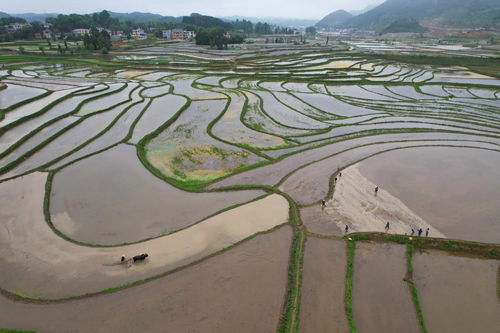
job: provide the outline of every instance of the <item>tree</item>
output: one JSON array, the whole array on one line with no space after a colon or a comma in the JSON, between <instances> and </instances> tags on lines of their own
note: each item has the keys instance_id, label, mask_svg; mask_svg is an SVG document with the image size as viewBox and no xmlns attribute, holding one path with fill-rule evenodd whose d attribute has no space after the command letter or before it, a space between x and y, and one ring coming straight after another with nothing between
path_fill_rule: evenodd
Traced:
<instances>
[{"instance_id":1,"label":"tree","mask_svg":"<svg viewBox=\"0 0 500 333\"><path fill-rule=\"evenodd\" d=\"M311 27L307 27L305 30L306 34L313 35L315 35L317 32L316 28L313 26L309 26Z\"/></svg>"},{"instance_id":2,"label":"tree","mask_svg":"<svg viewBox=\"0 0 500 333\"><path fill-rule=\"evenodd\" d=\"M221 27L213 27L209 28L200 28L197 33L195 39L197 45L209 45L212 47L216 47L219 49L227 48L228 40L225 35L225 30Z\"/></svg>"},{"instance_id":3,"label":"tree","mask_svg":"<svg viewBox=\"0 0 500 333\"><path fill-rule=\"evenodd\" d=\"M91 50L102 50L103 48L110 49L112 45L110 36L106 30L99 31L93 26L90 30L90 34L85 34L83 38L83 42L86 49Z\"/></svg>"}]
</instances>

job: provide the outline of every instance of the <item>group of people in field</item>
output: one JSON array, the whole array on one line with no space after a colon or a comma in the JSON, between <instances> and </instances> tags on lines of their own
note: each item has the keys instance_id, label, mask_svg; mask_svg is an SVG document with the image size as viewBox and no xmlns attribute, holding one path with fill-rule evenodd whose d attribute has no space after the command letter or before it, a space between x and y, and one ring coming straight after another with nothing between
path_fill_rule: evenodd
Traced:
<instances>
[{"instance_id":1,"label":"group of people in field","mask_svg":"<svg viewBox=\"0 0 500 333\"><path fill-rule=\"evenodd\" d=\"M423 234L424 230L420 227L418 229L415 227L411 227L411 229L410 236L414 236L416 231L419 237ZM340 180L342 173L340 172L340 168L341 167L337 166L337 176L333 179L335 185L339 179ZM391 222L387 221L385 227L385 231L388 232L390 228L390 223ZM322 201L321 199L321 204L322 208L326 207L327 201L323 199ZM379 187L375 186L374 190L374 194L376 197L379 191ZM428 237L429 235L430 229L428 226L425 231L425 236ZM346 223L345 228L346 235L349 231L350 227Z\"/></svg>"}]
</instances>

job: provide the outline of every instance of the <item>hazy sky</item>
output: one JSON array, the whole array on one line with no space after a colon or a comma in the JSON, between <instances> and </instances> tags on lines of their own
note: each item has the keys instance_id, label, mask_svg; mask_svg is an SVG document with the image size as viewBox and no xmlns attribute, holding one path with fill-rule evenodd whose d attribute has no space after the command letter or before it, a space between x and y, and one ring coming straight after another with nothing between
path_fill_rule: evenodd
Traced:
<instances>
[{"instance_id":1,"label":"hazy sky","mask_svg":"<svg viewBox=\"0 0 500 333\"><path fill-rule=\"evenodd\" d=\"M87 13L99 11L104 9L116 12L131 12L135 11L156 13L164 15L178 16L187 15L193 12L215 16L225 16L238 15L242 16L275 17L320 18L335 10L341 9L350 10L364 9L369 4L382 2L384 0L138 0L110 0L106 1L100 0L26 0L16 1L0 0L0 11L11 13L25 13L29 12L40 13L54 12L67 14L72 13Z\"/></svg>"}]
</instances>

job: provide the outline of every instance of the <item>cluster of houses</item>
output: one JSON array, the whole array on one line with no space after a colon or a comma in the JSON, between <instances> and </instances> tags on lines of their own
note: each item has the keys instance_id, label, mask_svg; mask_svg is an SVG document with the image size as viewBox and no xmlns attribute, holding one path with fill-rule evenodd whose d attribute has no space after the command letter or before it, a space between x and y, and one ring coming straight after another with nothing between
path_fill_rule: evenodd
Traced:
<instances>
[{"instance_id":1,"label":"cluster of houses","mask_svg":"<svg viewBox=\"0 0 500 333\"><path fill-rule=\"evenodd\" d=\"M53 34L51 28L51 24L45 23L43 25L42 23L43 30L40 31L35 33L35 38L40 39L51 39ZM30 27L32 25L29 23L23 23L16 22L5 25L4 24L4 28L7 33L12 33L18 30L20 30L26 27Z\"/></svg>"},{"instance_id":2,"label":"cluster of houses","mask_svg":"<svg viewBox=\"0 0 500 333\"><path fill-rule=\"evenodd\" d=\"M166 39L173 40L187 40L191 39L195 37L195 33L196 32L182 29L171 29L167 30L162 30L162 37ZM147 39L147 35L143 29L139 28L131 30L130 36L135 39ZM111 38L120 38L124 36L124 31L112 31L108 29L104 29L100 27L96 28L100 31L104 30L107 31ZM73 29L72 33L76 36L82 36L90 33L90 29L83 28Z\"/></svg>"},{"instance_id":3,"label":"cluster of houses","mask_svg":"<svg viewBox=\"0 0 500 333\"><path fill-rule=\"evenodd\" d=\"M162 30L162 37L171 40L189 40L195 38L195 33L196 32L182 29L171 29L167 30ZM45 23L44 22L42 31L35 33L35 38L40 39L50 39L53 37L53 33L51 29L51 24ZM10 33L30 26L30 23L12 23L4 26L7 33ZM147 39L147 35L143 29L139 28L131 30L131 37L135 39ZM123 31L112 31L101 27L97 27L98 31L106 30L112 39L116 39L124 37L125 35ZM90 29L86 28L77 28L72 30L72 34L75 36L83 36L90 33Z\"/></svg>"},{"instance_id":4,"label":"cluster of houses","mask_svg":"<svg viewBox=\"0 0 500 333\"><path fill-rule=\"evenodd\" d=\"M105 29L101 27L97 27L97 29L99 32L104 30L109 34L111 38L120 38L124 36L124 32L119 30L120 31L112 31L108 29ZM83 36L86 34L90 34L90 29L84 28L78 28L72 30L72 34L76 36Z\"/></svg>"},{"instance_id":5,"label":"cluster of houses","mask_svg":"<svg viewBox=\"0 0 500 333\"><path fill-rule=\"evenodd\" d=\"M187 40L191 39L195 37L195 33L196 32L182 29L171 29L169 30L163 30L162 33L162 37L166 39L173 40Z\"/></svg>"}]
</instances>

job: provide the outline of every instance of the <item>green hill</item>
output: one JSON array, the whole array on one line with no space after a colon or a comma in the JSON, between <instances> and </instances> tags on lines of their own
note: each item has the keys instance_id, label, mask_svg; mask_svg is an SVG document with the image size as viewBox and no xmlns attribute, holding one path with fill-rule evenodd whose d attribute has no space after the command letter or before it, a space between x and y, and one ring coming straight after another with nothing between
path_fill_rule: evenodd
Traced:
<instances>
[{"instance_id":1,"label":"green hill","mask_svg":"<svg viewBox=\"0 0 500 333\"><path fill-rule=\"evenodd\" d=\"M176 23L181 21L181 18L170 16L163 16L159 14L156 14L140 12L125 13L109 12L112 18L116 18L122 22L129 21L135 23L156 23L160 22L164 23L169 22Z\"/></svg>"},{"instance_id":2,"label":"green hill","mask_svg":"<svg viewBox=\"0 0 500 333\"><path fill-rule=\"evenodd\" d=\"M460 27L476 27L487 26L500 18L500 0L387 0L387 1L373 9L363 14L354 17L344 23L344 27L375 30L382 31L395 21L404 20L415 20L421 23L422 21L433 20L445 25L450 25Z\"/></svg>"},{"instance_id":3,"label":"green hill","mask_svg":"<svg viewBox=\"0 0 500 333\"><path fill-rule=\"evenodd\" d=\"M381 34L392 33L411 32L418 33L422 33L426 31L427 31L427 29L421 26L416 20L410 19L401 19L391 23L388 27L381 31Z\"/></svg>"},{"instance_id":4,"label":"green hill","mask_svg":"<svg viewBox=\"0 0 500 333\"><path fill-rule=\"evenodd\" d=\"M46 22L44 21L48 18L55 17L59 14L55 13L45 13L41 14L35 13L22 13L18 14L8 14L11 16L19 17L24 19L29 22L37 21L42 22Z\"/></svg>"},{"instance_id":5,"label":"green hill","mask_svg":"<svg viewBox=\"0 0 500 333\"><path fill-rule=\"evenodd\" d=\"M326 16L315 25L317 28L328 29L334 28L340 26L353 17L353 15L344 10L338 10L336 11L331 13Z\"/></svg>"}]
</instances>

